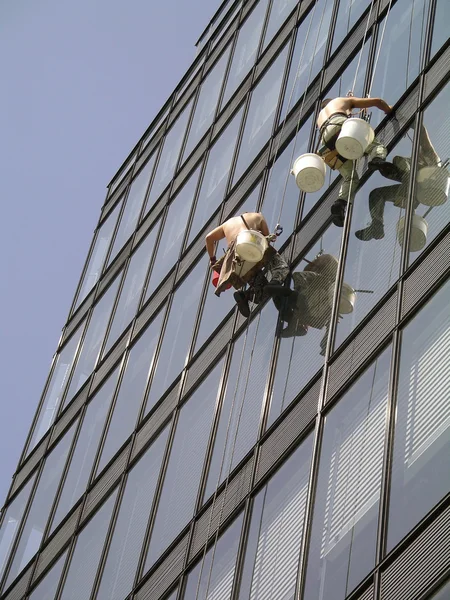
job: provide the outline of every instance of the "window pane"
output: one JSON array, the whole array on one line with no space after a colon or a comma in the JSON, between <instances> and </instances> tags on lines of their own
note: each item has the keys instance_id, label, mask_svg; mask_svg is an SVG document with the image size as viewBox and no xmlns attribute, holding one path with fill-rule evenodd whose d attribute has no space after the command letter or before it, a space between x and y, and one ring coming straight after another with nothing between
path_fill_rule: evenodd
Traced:
<instances>
[{"instance_id":1,"label":"window pane","mask_svg":"<svg viewBox=\"0 0 450 600\"><path fill-rule=\"evenodd\" d=\"M449 311L450 283L448 282L419 313L403 332L402 339L392 472L387 549L392 549L450 490L450 405L448 401L448 393L450 377L448 354L450 346L450 315Z\"/></svg>"},{"instance_id":2,"label":"window pane","mask_svg":"<svg viewBox=\"0 0 450 600\"><path fill-rule=\"evenodd\" d=\"M79 306L99 279L114 230L121 206L121 202L119 202L102 225L98 231L93 249L89 260L75 307L76 308Z\"/></svg>"},{"instance_id":3,"label":"window pane","mask_svg":"<svg viewBox=\"0 0 450 600\"><path fill-rule=\"evenodd\" d=\"M266 380L268 373L278 312L271 302L266 306L249 327L246 341L244 332L235 344L218 426L205 493L205 500L214 492L216 488L251 449L257 440L258 433L265 394Z\"/></svg>"},{"instance_id":4,"label":"window pane","mask_svg":"<svg viewBox=\"0 0 450 600\"><path fill-rule=\"evenodd\" d=\"M273 0L271 8L263 46L265 48L270 42L288 16L298 4L298 0Z\"/></svg>"},{"instance_id":5,"label":"window pane","mask_svg":"<svg viewBox=\"0 0 450 600\"><path fill-rule=\"evenodd\" d=\"M241 142L233 181L236 182L268 140L271 134L278 102L280 89L283 78L288 49L287 44L283 50L255 88L252 95Z\"/></svg>"},{"instance_id":6,"label":"window pane","mask_svg":"<svg viewBox=\"0 0 450 600\"><path fill-rule=\"evenodd\" d=\"M200 167L198 167L172 202L169 207L165 222L163 232L159 244L147 288L145 299L149 298L178 259L187 225L189 215L196 190L200 171Z\"/></svg>"},{"instance_id":7,"label":"window pane","mask_svg":"<svg viewBox=\"0 0 450 600\"><path fill-rule=\"evenodd\" d=\"M151 509L164 451L170 427L166 427L132 470L130 471L108 554L99 590L96 596L96 600L123 600L132 589L135 575Z\"/></svg>"},{"instance_id":8,"label":"window pane","mask_svg":"<svg viewBox=\"0 0 450 600\"><path fill-rule=\"evenodd\" d=\"M184 599L189 600L193 599L200 600L230 600L235 572L237 555L243 519L242 513L225 532L219 537L215 546L208 551L204 559L199 562L188 575Z\"/></svg>"},{"instance_id":9,"label":"window pane","mask_svg":"<svg viewBox=\"0 0 450 600\"><path fill-rule=\"evenodd\" d=\"M438 591L429 598L429 600L447 600L450 596L450 581L449 581L441 587Z\"/></svg>"},{"instance_id":10,"label":"window pane","mask_svg":"<svg viewBox=\"0 0 450 600\"><path fill-rule=\"evenodd\" d=\"M160 499L151 536L150 545L145 567L145 572L150 567L193 516L208 442L215 409L215 404L223 366L222 360L208 376L182 408L180 412Z\"/></svg>"},{"instance_id":11,"label":"window pane","mask_svg":"<svg viewBox=\"0 0 450 600\"><path fill-rule=\"evenodd\" d=\"M376 546L378 516L382 474L387 407L390 357L390 349L382 354L326 416L322 444L305 586L304 600L340 600L345 598L374 567Z\"/></svg>"},{"instance_id":12,"label":"window pane","mask_svg":"<svg viewBox=\"0 0 450 600\"><path fill-rule=\"evenodd\" d=\"M70 401L86 381L96 365L103 341L119 285L120 276L118 276L94 308L87 329L77 361L69 388L65 400L65 406Z\"/></svg>"},{"instance_id":13,"label":"window pane","mask_svg":"<svg viewBox=\"0 0 450 600\"><path fill-rule=\"evenodd\" d=\"M118 370L117 368L88 404L76 445L57 506L51 529L53 531L78 500L84 492L87 486L108 412L117 382Z\"/></svg>"},{"instance_id":14,"label":"window pane","mask_svg":"<svg viewBox=\"0 0 450 600\"><path fill-rule=\"evenodd\" d=\"M32 450L50 427L54 420L69 377L84 327L84 322L71 337L57 357L55 365L42 407L41 406L40 412L28 450L28 453Z\"/></svg>"},{"instance_id":15,"label":"window pane","mask_svg":"<svg viewBox=\"0 0 450 600\"><path fill-rule=\"evenodd\" d=\"M174 124L166 135L164 141L164 145L161 153L153 182L151 187L149 196L146 207L146 212L150 209L169 183L174 174L189 117L193 102L191 100L178 117Z\"/></svg>"},{"instance_id":16,"label":"window pane","mask_svg":"<svg viewBox=\"0 0 450 600\"><path fill-rule=\"evenodd\" d=\"M184 367L190 347L201 293L205 276L205 266L204 261L200 261L175 293L166 327L164 333L164 338L159 352L147 402L146 413L150 410Z\"/></svg>"},{"instance_id":17,"label":"window pane","mask_svg":"<svg viewBox=\"0 0 450 600\"><path fill-rule=\"evenodd\" d=\"M117 495L117 489L102 506L78 536L69 569L60 600L89 600L107 533L114 505Z\"/></svg>"},{"instance_id":18,"label":"window pane","mask_svg":"<svg viewBox=\"0 0 450 600\"><path fill-rule=\"evenodd\" d=\"M35 475L28 482L15 499L7 509L0 531L0 582L3 575L6 564L8 558L24 513L25 508L27 503L35 480Z\"/></svg>"},{"instance_id":19,"label":"window pane","mask_svg":"<svg viewBox=\"0 0 450 600\"><path fill-rule=\"evenodd\" d=\"M433 29L433 34L431 52L432 57L448 39L448 24L450 21L450 6L447 0L437 0Z\"/></svg>"},{"instance_id":20,"label":"window pane","mask_svg":"<svg viewBox=\"0 0 450 600\"><path fill-rule=\"evenodd\" d=\"M183 156L187 157L203 136L211 125L214 115L222 85L225 71L230 54L231 44L225 51L202 83L192 122L190 128L186 145Z\"/></svg>"},{"instance_id":21,"label":"window pane","mask_svg":"<svg viewBox=\"0 0 450 600\"><path fill-rule=\"evenodd\" d=\"M6 587L11 583L27 564L39 548L44 532L52 505L63 471L75 430L75 423L60 441L47 458L30 508L24 526L6 582Z\"/></svg>"},{"instance_id":22,"label":"window pane","mask_svg":"<svg viewBox=\"0 0 450 600\"><path fill-rule=\"evenodd\" d=\"M243 80L254 63L256 58L262 29L267 8L268 0L260 0L250 15L240 29L234 51L231 65L227 80L223 99L222 100L223 107Z\"/></svg>"},{"instance_id":23,"label":"window pane","mask_svg":"<svg viewBox=\"0 0 450 600\"><path fill-rule=\"evenodd\" d=\"M313 440L310 435L276 473L254 499L249 536L247 543L243 573L239 593L239 600L252 600L275 597L287 600L294 598L294 592L302 542Z\"/></svg>"},{"instance_id":24,"label":"window pane","mask_svg":"<svg viewBox=\"0 0 450 600\"><path fill-rule=\"evenodd\" d=\"M130 351L126 368L120 386L113 410L97 471L100 472L122 445L135 428L142 403L149 373L152 369L155 351L159 336L164 312L162 309Z\"/></svg>"},{"instance_id":25,"label":"window pane","mask_svg":"<svg viewBox=\"0 0 450 600\"><path fill-rule=\"evenodd\" d=\"M111 325L106 344L103 352L106 354L123 332L134 317L137 311L145 280L154 248L159 227L159 222L153 226L151 231L137 249L131 256L128 268L122 288L119 294L119 298Z\"/></svg>"},{"instance_id":26,"label":"window pane","mask_svg":"<svg viewBox=\"0 0 450 600\"><path fill-rule=\"evenodd\" d=\"M226 189L229 173L232 163L236 141L242 115L242 109L240 109L231 122L221 134L219 138L210 151L194 213L193 220L190 230L188 242L192 241L197 234L210 218L223 199Z\"/></svg>"},{"instance_id":27,"label":"window pane","mask_svg":"<svg viewBox=\"0 0 450 600\"><path fill-rule=\"evenodd\" d=\"M44 578L33 591L28 600L54 600L65 562L67 555L67 550L58 560Z\"/></svg>"},{"instance_id":28,"label":"window pane","mask_svg":"<svg viewBox=\"0 0 450 600\"><path fill-rule=\"evenodd\" d=\"M346 36L361 16L366 8L370 5L371 0L339 0L339 9L336 22L332 46L332 53L336 49L341 42ZM371 14L371 18L376 15L376 7L374 7ZM367 23L367 18L363 26L366 27Z\"/></svg>"},{"instance_id":29,"label":"window pane","mask_svg":"<svg viewBox=\"0 0 450 600\"><path fill-rule=\"evenodd\" d=\"M332 0L319 0L299 26L296 38L284 99L280 120L284 119L288 110L288 103L290 111L300 98L321 68L323 63L333 4Z\"/></svg>"},{"instance_id":30,"label":"window pane","mask_svg":"<svg viewBox=\"0 0 450 600\"><path fill-rule=\"evenodd\" d=\"M129 192L119 226L108 262L111 263L115 256L132 234L136 228L139 217L155 161L156 152L149 160L144 167L133 181Z\"/></svg>"}]
</instances>

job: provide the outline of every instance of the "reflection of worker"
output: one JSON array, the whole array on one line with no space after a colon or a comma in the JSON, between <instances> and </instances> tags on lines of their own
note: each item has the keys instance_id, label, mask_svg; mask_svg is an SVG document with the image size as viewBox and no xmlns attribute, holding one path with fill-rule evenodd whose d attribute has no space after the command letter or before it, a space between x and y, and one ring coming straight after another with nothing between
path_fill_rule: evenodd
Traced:
<instances>
[{"instance_id":1,"label":"reflection of worker","mask_svg":"<svg viewBox=\"0 0 450 600\"><path fill-rule=\"evenodd\" d=\"M212 269L219 274L215 295L220 296L221 292L231 286L240 291L233 294L242 315L247 317L250 313L249 300L258 303L270 296L285 296L291 294L289 288L284 287L283 283L289 273L289 267L281 256L272 246L268 245L262 260L256 263L252 263L240 259L235 248L237 235L242 231L251 230L259 231L265 236L270 236L268 225L261 213L246 213L240 216L231 218L224 223L206 235L206 246ZM221 259L217 260L214 251L215 242L224 238L228 241L228 247L226 253ZM270 284L261 270L266 266L271 275ZM240 290L247 282L251 287L245 292Z\"/></svg>"},{"instance_id":2,"label":"reflection of worker","mask_svg":"<svg viewBox=\"0 0 450 600\"><path fill-rule=\"evenodd\" d=\"M395 185L387 186L373 189L369 195L369 207L371 219L371 223L365 228L355 232L355 236L363 241L377 240L384 238L384 212L386 202L392 202L396 207L405 208L408 196L409 184L409 178L411 166L411 159L407 157L395 156L392 162L381 166L379 170L382 175L399 183ZM431 142L426 128L422 125L420 134L418 160L418 168L430 166L439 166L440 160ZM413 205L414 210L420 204L416 198Z\"/></svg>"},{"instance_id":3,"label":"reflection of worker","mask_svg":"<svg viewBox=\"0 0 450 600\"><path fill-rule=\"evenodd\" d=\"M352 109L364 109L376 107L388 114L393 110L382 98L357 98L349 96L323 100L317 120L317 125L320 130L320 143L324 145L319 149L318 153L332 169L337 169L342 176L343 181L339 191L338 199L333 205L331 209L333 223L339 226L343 226L347 201L353 202L359 180L354 161L345 159L337 153L335 145L343 125L347 118L351 116ZM369 169L377 169L384 164L387 153L387 148L375 138L365 151L369 158Z\"/></svg>"}]
</instances>

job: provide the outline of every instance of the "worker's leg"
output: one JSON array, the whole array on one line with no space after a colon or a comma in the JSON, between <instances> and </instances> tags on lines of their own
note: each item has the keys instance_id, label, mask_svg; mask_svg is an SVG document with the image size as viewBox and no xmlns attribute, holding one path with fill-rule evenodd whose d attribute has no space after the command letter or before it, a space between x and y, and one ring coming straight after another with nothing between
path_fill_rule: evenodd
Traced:
<instances>
[{"instance_id":1,"label":"worker's leg","mask_svg":"<svg viewBox=\"0 0 450 600\"><path fill-rule=\"evenodd\" d=\"M348 160L340 167L339 171L342 177L342 181L339 192L338 199L332 206L331 211L333 224L342 227L344 223L347 203L353 203L354 197L358 188L359 182L359 177L356 168L356 162Z\"/></svg>"},{"instance_id":2,"label":"worker's leg","mask_svg":"<svg viewBox=\"0 0 450 600\"><path fill-rule=\"evenodd\" d=\"M369 195L369 207L371 219L369 226L361 230L355 231L355 236L362 241L369 241L373 239L382 239L384 236L384 212L386 202L391 202L399 206L406 202L407 192L407 185L403 184L394 185L372 189Z\"/></svg>"},{"instance_id":3,"label":"worker's leg","mask_svg":"<svg viewBox=\"0 0 450 600\"><path fill-rule=\"evenodd\" d=\"M284 282L289 274L289 268L286 262L278 252L275 252L267 264L267 268L271 274L271 279L269 284L265 286L265 292L271 296L277 295L288 296L292 293L289 287L283 285Z\"/></svg>"}]
</instances>

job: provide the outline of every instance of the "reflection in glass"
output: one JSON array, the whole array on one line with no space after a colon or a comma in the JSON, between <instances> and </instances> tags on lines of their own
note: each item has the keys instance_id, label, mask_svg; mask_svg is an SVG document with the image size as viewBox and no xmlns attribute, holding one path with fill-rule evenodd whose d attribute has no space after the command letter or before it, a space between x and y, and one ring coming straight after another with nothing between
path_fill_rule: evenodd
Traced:
<instances>
[{"instance_id":1,"label":"reflection in glass","mask_svg":"<svg viewBox=\"0 0 450 600\"><path fill-rule=\"evenodd\" d=\"M236 140L242 116L242 107L234 117L222 133L211 149L209 154L196 205L188 240L189 243L205 224L222 201L225 193L232 162Z\"/></svg>"},{"instance_id":2,"label":"reflection in glass","mask_svg":"<svg viewBox=\"0 0 450 600\"><path fill-rule=\"evenodd\" d=\"M166 427L129 473L124 494L114 530L99 589L96 596L96 600L123 600L132 589L135 575L151 509L164 451L170 427Z\"/></svg>"},{"instance_id":3,"label":"reflection in glass","mask_svg":"<svg viewBox=\"0 0 450 600\"><path fill-rule=\"evenodd\" d=\"M11 565L6 583L6 588L14 580L38 550L42 539L54 498L58 487L75 430L75 423L47 457L42 473L20 536L20 540L15 552L14 560Z\"/></svg>"},{"instance_id":4,"label":"reflection in glass","mask_svg":"<svg viewBox=\"0 0 450 600\"><path fill-rule=\"evenodd\" d=\"M28 453L32 450L50 427L55 419L73 364L75 355L77 351L79 342L84 328L83 322L65 345L57 357L53 371L47 390L43 404L40 410L39 417L35 426L33 435L28 449Z\"/></svg>"},{"instance_id":5,"label":"reflection in glass","mask_svg":"<svg viewBox=\"0 0 450 600\"><path fill-rule=\"evenodd\" d=\"M181 408L165 476L151 537L149 549L145 567L145 572L149 568L193 516L211 428L215 409L217 394L223 367L222 360L206 378L183 407Z\"/></svg>"},{"instance_id":6,"label":"reflection in glass","mask_svg":"<svg viewBox=\"0 0 450 600\"><path fill-rule=\"evenodd\" d=\"M81 428L65 479L51 527L51 532L55 529L81 496L87 487L96 454L117 381L118 371L117 368L88 404Z\"/></svg>"},{"instance_id":7,"label":"reflection in glass","mask_svg":"<svg viewBox=\"0 0 450 600\"><path fill-rule=\"evenodd\" d=\"M201 260L175 292L167 324L164 331L164 336L158 356L146 407L146 413L150 410L184 367L191 344L196 316L205 276L205 263Z\"/></svg>"},{"instance_id":8,"label":"reflection in glass","mask_svg":"<svg viewBox=\"0 0 450 600\"><path fill-rule=\"evenodd\" d=\"M33 591L28 600L54 600L56 595L57 590L67 555L67 550L61 556Z\"/></svg>"},{"instance_id":9,"label":"reflection in glass","mask_svg":"<svg viewBox=\"0 0 450 600\"><path fill-rule=\"evenodd\" d=\"M218 539L216 545L208 551L206 555L188 574L184 600L194 599L199 600L230 600L236 566L237 555L243 520L243 513L225 531Z\"/></svg>"},{"instance_id":10,"label":"reflection in glass","mask_svg":"<svg viewBox=\"0 0 450 600\"><path fill-rule=\"evenodd\" d=\"M269 0L260 0L243 25L241 25L238 35L238 39L236 43L223 97L222 102L222 106L224 106L245 77L255 61L267 6Z\"/></svg>"},{"instance_id":11,"label":"reflection in glass","mask_svg":"<svg viewBox=\"0 0 450 600\"><path fill-rule=\"evenodd\" d=\"M116 308L103 352L106 354L123 332L126 327L131 321L135 315L139 306L139 302L153 252L159 227L159 220L153 227L151 231L133 254L131 255L130 260Z\"/></svg>"},{"instance_id":12,"label":"reflection in glass","mask_svg":"<svg viewBox=\"0 0 450 600\"><path fill-rule=\"evenodd\" d=\"M108 263L111 263L113 259L135 230L139 217L146 194L147 189L155 161L156 153L155 152L137 176L132 182L123 213L122 214Z\"/></svg>"},{"instance_id":13,"label":"reflection in glass","mask_svg":"<svg viewBox=\"0 0 450 600\"><path fill-rule=\"evenodd\" d=\"M276 473L254 499L251 522L238 600L255 600L261 598L282 598L286 600L293 600L302 542L313 440L310 435Z\"/></svg>"},{"instance_id":14,"label":"reflection in glass","mask_svg":"<svg viewBox=\"0 0 450 600\"><path fill-rule=\"evenodd\" d=\"M233 181L236 182L268 140L272 130L279 97L279 93L283 77L288 48L287 45L264 75L253 91L239 150Z\"/></svg>"},{"instance_id":15,"label":"reflection in glass","mask_svg":"<svg viewBox=\"0 0 450 600\"><path fill-rule=\"evenodd\" d=\"M117 488L106 501L78 536L66 579L60 599L61 600L89 600L107 533L114 505L117 495Z\"/></svg>"},{"instance_id":16,"label":"reflection in glass","mask_svg":"<svg viewBox=\"0 0 450 600\"><path fill-rule=\"evenodd\" d=\"M331 411L326 415L323 436L305 584L304 600L343 600L374 567L376 546L378 516L382 474L387 407L390 357L390 349L379 356L371 367L365 372Z\"/></svg>"},{"instance_id":17,"label":"reflection in glass","mask_svg":"<svg viewBox=\"0 0 450 600\"><path fill-rule=\"evenodd\" d=\"M450 319L449 304L450 284L448 281L404 330L402 338L392 471L387 548L389 552L450 490L450 405L448 401L450 374L448 357L450 345Z\"/></svg>"},{"instance_id":18,"label":"reflection in glass","mask_svg":"<svg viewBox=\"0 0 450 600\"><path fill-rule=\"evenodd\" d=\"M121 205L120 201L110 214L106 220L101 226L97 233L94 246L83 278L83 282L78 295L75 309L79 306L90 291L99 279L114 230Z\"/></svg>"},{"instance_id":19,"label":"reflection in glass","mask_svg":"<svg viewBox=\"0 0 450 600\"><path fill-rule=\"evenodd\" d=\"M298 0L275 0L271 4L269 17L264 39L263 48L265 48L270 42L275 34L289 15L298 4Z\"/></svg>"},{"instance_id":20,"label":"reflection in glass","mask_svg":"<svg viewBox=\"0 0 450 600\"><path fill-rule=\"evenodd\" d=\"M207 499L253 446L257 439L265 395L266 380L268 373L278 312L271 302L265 306L249 327L247 336L243 333L234 344L232 360L228 377L226 390L222 405L207 482L204 498Z\"/></svg>"},{"instance_id":21,"label":"reflection in glass","mask_svg":"<svg viewBox=\"0 0 450 600\"><path fill-rule=\"evenodd\" d=\"M7 560L11 551L15 538L17 532L23 516L25 508L27 503L35 480L35 476L33 476L24 487L9 506L6 511L0 530L0 582L3 575Z\"/></svg>"},{"instance_id":22,"label":"reflection in glass","mask_svg":"<svg viewBox=\"0 0 450 600\"><path fill-rule=\"evenodd\" d=\"M222 86L223 78L230 54L231 46L230 45L221 56L202 83L190 128L186 145L183 156L187 157L211 125Z\"/></svg>"},{"instance_id":23,"label":"reflection in glass","mask_svg":"<svg viewBox=\"0 0 450 600\"><path fill-rule=\"evenodd\" d=\"M119 449L135 428L144 396L149 374L152 368L156 347L159 337L164 310L161 310L148 327L143 334L130 350L127 363L119 389L108 427L106 437L97 468L97 472L101 471Z\"/></svg>"},{"instance_id":24,"label":"reflection in glass","mask_svg":"<svg viewBox=\"0 0 450 600\"><path fill-rule=\"evenodd\" d=\"M341 42L361 16L366 8L368 8L370 0L339 0L339 8L334 31L332 47L332 53L336 49ZM376 7L372 9L371 18L376 14ZM364 24L366 28L369 13L368 14Z\"/></svg>"},{"instance_id":25,"label":"reflection in glass","mask_svg":"<svg viewBox=\"0 0 450 600\"><path fill-rule=\"evenodd\" d=\"M450 581L446 581L448 582L442 586L439 590L432 595L428 600L447 600L450 596Z\"/></svg>"},{"instance_id":26,"label":"reflection in glass","mask_svg":"<svg viewBox=\"0 0 450 600\"><path fill-rule=\"evenodd\" d=\"M80 351L69 388L64 401L65 406L70 401L86 381L92 372L96 364L104 339L105 334L119 285L120 275L119 275L94 307Z\"/></svg>"},{"instance_id":27,"label":"reflection in glass","mask_svg":"<svg viewBox=\"0 0 450 600\"><path fill-rule=\"evenodd\" d=\"M434 20L431 53L432 57L448 39L448 24L450 21L450 6L447 0L437 0Z\"/></svg>"}]
</instances>

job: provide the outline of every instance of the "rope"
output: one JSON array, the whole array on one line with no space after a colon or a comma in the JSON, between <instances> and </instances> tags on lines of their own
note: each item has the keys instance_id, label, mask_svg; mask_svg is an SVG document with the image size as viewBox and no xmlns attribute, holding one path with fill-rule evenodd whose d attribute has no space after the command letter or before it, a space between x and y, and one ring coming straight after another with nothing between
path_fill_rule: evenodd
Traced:
<instances>
[{"instance_id":1,"label":"rope","mask_svg":"<svg viewBox=\"0 0 450 600\"><path fill-rule=\"evenodd\" d=\"M392 2L392 0L389 0L388 10L386 16L384 20L382 32L379 45L378 46L376 57L374 62L374 66L370 84L368 92L368 96L370 97L373 84L376 72L376 70L381 51L382 45L387 24L390 13Z\"/></svg>"},{"instance_id":2,"label":"rope","mask_svg":"<svg viewBox=\"0 0 450 600\"><path fill-rule=\"evenodd\" d=\"M376 0L372 0L370 7L370 9L367 20L365 31L363 37L361 48L356 69L355 76L353 82L352 90L355 88L359 69L361 62L363 52L370 24L370 20L373 9Z\"/></svg>"}]
</instances>

